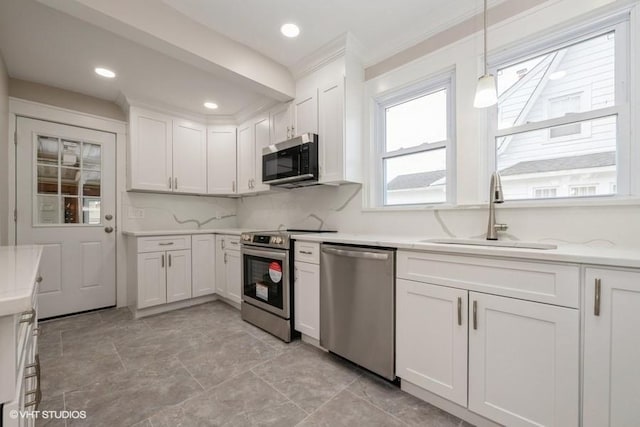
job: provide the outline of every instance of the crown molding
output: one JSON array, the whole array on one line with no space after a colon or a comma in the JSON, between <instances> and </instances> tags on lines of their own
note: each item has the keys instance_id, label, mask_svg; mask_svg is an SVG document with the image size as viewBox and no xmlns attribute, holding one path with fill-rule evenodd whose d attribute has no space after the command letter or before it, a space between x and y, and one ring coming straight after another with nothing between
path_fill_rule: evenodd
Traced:
<instances>
[{"instance_id":1,"label":"crown molding","mask_svg":"<svg viewBox=\"0 0 640 427\"><path fill-rule=\"evenodd\" d=\"M318 70L330 63L348 54L352 54L362 59L362 54L364 50L361 44L352 34L347 32L330 41L311 54L303 58L289 68L295 79L297 80Z\"/></svg>"}]
</instances>

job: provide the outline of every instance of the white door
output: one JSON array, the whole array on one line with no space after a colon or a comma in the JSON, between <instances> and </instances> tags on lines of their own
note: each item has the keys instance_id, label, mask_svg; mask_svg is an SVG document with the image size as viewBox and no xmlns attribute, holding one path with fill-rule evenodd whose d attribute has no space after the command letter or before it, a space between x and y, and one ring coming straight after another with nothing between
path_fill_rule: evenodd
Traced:
<instances>
[{"instance_id":1,"label":"white door","mask_svg":"<svg viewBox=\"0 0 640 427\"><path fill-rule=\"evenodd\" d=\"M172 119L162 114L132 107L130 114L130 136L128 170L130 180L129 187L135 189L156 191L171 192L173 187L172 160Z\"/></svg>"},{"instance_id":2,"label":"white door","mask_svg":"<svg viewBox=\"0 0 640 427\"><path fill-rule=\"evenodd\" d=\"M320 278L319 265L303 262L295 262L294 301L295 323L295 330L296 330L319 341L320 337Z\"/></svg>"},{"instance_id":3,"label":"white door","mask_svg":"<svg viewBox=\"0 0 640 427\"><path fill-rule=\"evenodd\" d=\"M227 289L226 266L225 236L215 235L216 243L215 273L215 290L216 294L222 297L227 298Z\"/></svg>"},{"instance_id":4,"label":"white door","mask_svg":"<svg viewBox=\"0 0 640 427\"><path fill-rule=\"evenodd\" d=\"M295 120L293 136L297 136L304 133L318 133L318 93L317 89L314 89L298 98L294 102L294 114Z\"/></svg>"},{"instance_id":5,"label":"white door","mask_svg":"<svg viewBox=\"0 0 640 427\"><path fill-rule=\"evenodd\" d=\"M261 117L254 120L253 130L255 145L255 174L254 191L266 191L270 189L269 185L262 184L262 162L263 148L265 148L269 145L270 141L269 118L265 116L266 117Z\"/></svg>"},{"instance_id":6,"label":"white door","mask_svg":"<svg viewBox=\"0 0 640 427\"><path fill-rule=\"evenodd\" d=\"M227 298L236 303L241 303L242 297L241 270L241 255L240 251L232 250L225 250L225 274L227 282Z\"/></svg>"},{"instance_id":7,"label":"white door","mask_svg":"<svg viewBox=\"0 0 640 427\"><path fill-rule=\"evenodd\" d=\"M253 128L251 123L245 123L238 128L238 193L249 193L253 191L252 184L255 174L255 146L253 136Z\"/></svg>"},{"instance_id":8,"label":"white door","mask_svg":"<svg viewBox=\"0 0 640 427\"><path fill-rule=\"evenodd\" d=\"M624 271L588 268L586 272L585 289L584 376L583 415L583 426L588 427L609 426L613 427L634 426L640 422L640 334L638 329L640 325L640 273ZM599 287L599 299L595 298Z\"/></svg>"},{"instance_id":9,"label":"white door","mask_svg":"<svg viewBox=\"0 0 640 427\"><path fill-rule=\"evenodd\" d=\"M215 245L215 235L211 234L203 235L192 235L192 296L197 297L215 293L216 256Z\"/></svg>"},{"instance_id":10,"label":"white door","mask_svg":"<svg viewBox=\"0 0 640 427\"><path fill-rule=\"evenodd\" d=\"M207 146L208 170L208 183L207 190L209 194L232 194L236 192L236 172L237 164L236 141L236 127L213 127L208 130Z\"/></svg>"},{"instance_id":11,"label":"white door","mask_svg":"<svg viewBox=\"0 0 640 427\"><path fill-rule=\"evenodd\" d=\"M555 426L560 427L579 426L579 310L508 298L469 292L469 409L499 423L510 426Z\"/></svg>"},{"instance_id":12,"label":"white door","mask_svg":"<svg viewBox=\"0 0 640 427\"><path fill-rule=\"evenodd\" d=\"M398 279L396 287L396 374L403 379L465 407L467 406L467 334L468 330L467 307L467 291L458 289Z\"/></svg>"},{"instance_id":13,"label":"white door","mask_svg":"<svg viewBox=\"0 0 640 427\"><path fill-rule=\"evenodd\" d=\"M137 255L137 282L138 286L137 305L139 309L167 303L166 274L166 256L165 252L153 252L151 253L142 253Z\"/></svg>"},{"instance_id":14,"label":"white door","mask_svg":"<svg viewBox=\"0 0 640 427\"><path fill-rule=\"evenodd\" d=\"M344 108L345 93L344 78L333 83L320 88L318 101L319 131L319 137L322 141L319 145L319 181L324 183L327 182L336 182L344 180L344 141L345 137L344 130L345 113Z\"/></svg>"},{"instance_id":15,"label":"white door","mask_svg":"<svg viewBox=\"0 0 640 427\"><path fill-rule=\"evenodd\" d=\"M18 245L37 244L45 246L40 268L43 278L39 293L40 318L44 318L116 305L115 266L116 235L115 200L115 134L20 117L17 124L18 140L17 147L16 178L17 210L16 241Z\"/></svg>"},{"instance_id":16,"label":"white door","mask_svg":"<svg viewBox=\"0 0 640 427\"><path fill-rule=\"evenodd\" d=\"M270 122L271 144L279 143L291 138L291 129L293 121L291 115L291 104L287 103L277 107L270 112Z\"/></svg>"},{"instance_id":17,"label":"white door","mask_svg":"<svg viewBox=\"0 0 640 427\"><path fill-rule=\"evenodd\" d=\"M191 298L191 291L192 287L191 278L191 250L184 250L166 251L167 260L166 275L167 301L168 303Z\"/></svg>"},{"instance_id":18,"label":"white door","mask_svg":"<svg viewBox=\"0 0 640 427\"><path fill-rule=\"evenodd\" d=\"M173 191L181 193L190 193L203 194L207 192L207 158L206 127L202 125L188 121L180 120L173 120Z\"/></svg>"}]
</instances>

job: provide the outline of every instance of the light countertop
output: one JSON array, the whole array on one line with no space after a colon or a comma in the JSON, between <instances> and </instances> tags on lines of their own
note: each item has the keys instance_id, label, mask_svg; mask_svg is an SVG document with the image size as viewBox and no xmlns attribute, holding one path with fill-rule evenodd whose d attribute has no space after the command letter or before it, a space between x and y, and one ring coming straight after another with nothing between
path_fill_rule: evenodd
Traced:
<instances>
[{"instance_id":1,"label":"light countertop","mask_svg":"<svg viewBox=\"0 0 640 427\"><path fill-rule=\"evenodd\" d=\"M431 243L421 241L429 239L429 235L416 237L360 234L336 233L318 233L316 234L308 234L292 235L293 239L306 241L349 244L369 246L387 247L408 250L467 255L504 257L543 261L575 263L619 267L640 268L640 250L636 249L591 247L591 246L572 244L558 244L558 248L549 250L466 245Z\"/></svg>"},{"instance_id":2,"label":"light countertop","mask_svg":"<svg viewBox=\"0 0 640 427\"><path fill-rule=\"evenodd\" d=\"M169 230L151 230L139 231L127 230L123 231L123 235L127 236L140 237L150 236L181 235L206 234L216 234L239 235L245 232L252 231L254 229L230 228L224 228L222 229L191 229Z\"/></svg>"},{"instance_id":3,"label":"light countertop","mask_svg":"<svg viewBox=\"0 0 640 427\"><path fill-rule=\"evenodd\" d=\"M0 316L11 315L26 311L32 308L32 297L34 290L35 282L38 275L39 265L42 253L42 246L4 246L0 248Z\"/></svg>"}]
</instances>

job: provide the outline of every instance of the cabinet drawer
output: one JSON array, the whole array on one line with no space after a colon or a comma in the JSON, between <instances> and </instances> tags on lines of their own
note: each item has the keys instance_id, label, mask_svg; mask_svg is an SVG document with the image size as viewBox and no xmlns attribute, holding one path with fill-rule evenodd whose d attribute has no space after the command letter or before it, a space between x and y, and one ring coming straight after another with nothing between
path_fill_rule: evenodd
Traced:
<instances>
[{"instance_id":1,"label":"cabinet drawer","mask_svg":"<svg viewBox=\"0 0 640 427\"><path fill-rule=\"evenodd\" d=\"M579 304L579 285L580 281L579 266L570 264L554 264L475 257L446 255L407 251L399 251L397 257L397 276L404 279L455 287L481 292L564 306L578 308Z\"/></svg>"},{"instance_id":2,"label":"cabinet drawer","mask_svg":"<svg viewBox=\"0 0 640 427\"><path fill-rule=\"evenodd\" d=\"M317 264L319 264L320 258L320 244L318 243L299 241L295 241L295 260Z\"/></svg>"},{"instance_id":3,"label":"cabinet drawer","mask_svg":"<svg viewBox=\"0 0 640 427\"><path fill-rule=\"evenodd\" d=\"M240 237L238 236L226 235L224 237L224 248L222 249L235 250L240 250Z\"/></svg>"},{"instance_id":4,"label":"cabinet drawer","mask_svg":"<svg viewBox=\"0 0 640 427\"><path fill-rule=\"evenodd\" d=\"M155 252L169 250L178 250L191 249L191 235L179 235L177 236L159 236L138 238L137 253Z\"/></svg>"}]
</instances>

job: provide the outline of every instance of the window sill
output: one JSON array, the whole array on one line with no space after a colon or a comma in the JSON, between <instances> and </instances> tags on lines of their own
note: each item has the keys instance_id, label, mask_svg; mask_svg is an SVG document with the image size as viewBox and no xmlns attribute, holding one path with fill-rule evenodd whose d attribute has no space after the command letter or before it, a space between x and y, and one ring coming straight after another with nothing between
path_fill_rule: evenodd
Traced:
<instances>
[{"instance_id":1,"label":"window sill","mask_svg":"<svg viewBox=\"0 0 640 427\"><path fill-rule=\"evenodd\" d=\"M570 199L565 198L556 200L543 200L545 201L531 200L507 201L502 204L497 204L496 208L501 210L510 209L528 209L582 207L623 206L640 206L640 197L636 196L621 196L617 197L606 197ZM488 209L488 203L479 203L477 204L462 204L458 205L444 204L425 205L419 206L415 205L409 206L379 207L362 207L362 213L396 212L439 211L472 210Z\"/></svg>"}]
</instances>

